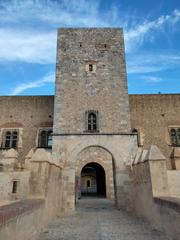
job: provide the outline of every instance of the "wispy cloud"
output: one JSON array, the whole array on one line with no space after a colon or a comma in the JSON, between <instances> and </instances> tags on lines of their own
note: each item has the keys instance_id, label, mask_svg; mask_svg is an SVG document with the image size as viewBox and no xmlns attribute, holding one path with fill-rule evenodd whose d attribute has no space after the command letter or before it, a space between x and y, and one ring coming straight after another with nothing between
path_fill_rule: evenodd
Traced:
<instances>
[{"instance_id":1,"label":"wispy cloud","mask_svg":"<svg viewBox=\"0 0 180 240\"><path fill-rule=\"evenodd\" d=\"M68 26L69 27L98 27L119 26L124 27L125 33L125 41L126 51L132 52L143 44L145 39L149 39L150 32L153 36L152 31L161 30L167 25L176 25L180 20L180 10L175 10L169 15L163 15L152 21L146 20L137 24L133 17L125 14L121 14L121 9L117 6L111 4L108 10L104 13L100 11L100 0L94 0L90 1L84 0L64 0L60 1L44 0L23 0L19 1L9 0L0 1L0 46L1 48L0 61L22 61L30 63L34 63L47 64L55 62L56 44L56 28Z\"/></svg>"},{"instance_id":2,"label":"wispy cloud","mask_svg":"<svg viewBox=\"0 0 180 240\"><path fill-rule=\"evenodd\" d=\"M54 64L56 60L56 29L63 27L123 27L125 34L125 43L127 55L127 70L128 74L134 75L138 74L143 80L156 83L162 79L154 77L152 73L164 71L168 69L180 68L180 53L176 52L162 53L160 50L153 54L148 52L139 54L134 53L139 49L147 42L151 42L151 38L156 38L160 34L164 34L166 30L173 31L178 25L180 21L180 10L177 9L167 15L163 15L153 20L139 18L135 15L122 11L118 5L110 1L108 8L103 12L101 8L102 0L60 0L62 1L52 0L0 0L0 63L20 62L43 64ZM28 89L40 87L50 83L54 81L54 74L49 74L41 79L20 84L11 93L11 95L20 94Z\"/></svg>"},{"instance_id":3,"label":"wispy cloud","mask_svg":"<svg viewBox=\"0 0 180 240\"><path fill-rule=\"evenodd\" d=\"M56 42L56 33L54 32L39 33L36 31L25 31L10 29L0 29L0 45L1 49L0 58L0 62L9 61L21 61L25 62L34 63L46 64L53 63L55 62Z\"/></svg>"},{"instance_id":4,"label":"wispy cloud","mask_svg":"<svg viewBox=\"0 0 180 240\"><path fill-rule=\"evenodd\" d=\"M146 52L147 53L142 53L135 56L134 55L130 55L128 58L127 63L127 73L130 74L141 74L148 73L159 72L164 71L169 69L180 68L180 53L177 52L173 54L174 53L169 53L167 52L163 53L161 52L153 54Z\"/></svg>"},{"instance_id":5,"label":"wispy cloud","mask_svg":"<svg viewBox=\"0 0 180 240\"><path fill-rule=\"evenodd\" d=\"M34 23L37 19L39 23L43 24L50 24L56 27L62 25L75 26L73 25L80 26L92 26L96 25L100 26L109 25L108 22L113 15L116 10L112 7L108 12L106 16L108 18L103 18L99 11L100 0L93 0L89 1L85 0L63 0L59 1L45 0L23 0L19 1L9 0L5 0L0 3L0 20L3 22L14 23L15 25L21 22L21 24L29 22L30 19L34 21Z\"/></svg>"},{"instance_id":6,"label":"wispy cloud","mask_svg":"<svg viewBox=\"0 0 180 240\"><path fill-rule=\"evenodd\" d=\"M158 83L163 81L164 80L160 77L147 75L142 75L144 76L140 76L140 80L141 79L148 83Z\"/></svg>"},{"instance_id":7,"label":"wispy cloud","mask_svg":"<svg viewBox=\"0 0 180 240\"><path fill-rule=\"evenodd\" d=\"M178 10L174 10L171 15L163 15L161 16L157 19L153 21L147 21L147 20L142 23L137 25L134 27L130 29L126 29L125 36L126 46L126 50L129 51L133 51L131 50L136 49L141 45L142 45L145 39L150 36L150 32L152 35L152 32L158 30L158 31L162 31L166 24L172 27L172 26L176 24L180 21L180 11Z\"/></svg>"},{"instance_id":8,"label":"wispy cloud","mask_svg":"<svg viewBox=\"0 0 180 240\"><path fill-rule=\"evenodd\" d=\"M51 73L47 75L43 77L43 78L36 81L24 83L22 83L16 87L15 88L9 95L16 95L20 94L26 90L34 88L36 88L44 86L50 83L53 83L55 80L55 74L53 73Z\"/></svg>"}]
</instances>

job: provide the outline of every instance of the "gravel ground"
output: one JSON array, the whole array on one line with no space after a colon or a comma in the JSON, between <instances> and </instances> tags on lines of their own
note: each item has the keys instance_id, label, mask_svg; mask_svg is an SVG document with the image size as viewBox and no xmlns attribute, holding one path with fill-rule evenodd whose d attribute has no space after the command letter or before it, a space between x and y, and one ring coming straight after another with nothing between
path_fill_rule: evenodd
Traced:
<instances>
[{"instance_id":1,"label":"gravel ground","mask_svg":"<svg viewBox=\"0 0 180 240\"><path fill-rule=\"evenodd\" d=\"M78 201L77 206L76 212L69 216L56 218L43 232L39 235L38 240L167 240L164 234L152 229L147 222L145 222L141 219L135 217L122 210L118 210L114 207L113 203L106 199L89 198L85 198Z\"/></svg>"}]
</instances>

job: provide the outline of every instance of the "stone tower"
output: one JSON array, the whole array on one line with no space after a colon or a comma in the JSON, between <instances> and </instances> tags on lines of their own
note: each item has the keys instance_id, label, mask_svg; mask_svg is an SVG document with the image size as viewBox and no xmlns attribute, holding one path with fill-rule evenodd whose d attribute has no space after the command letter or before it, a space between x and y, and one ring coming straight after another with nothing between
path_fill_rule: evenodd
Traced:
<instances>
[{"instance_id":1,"label":"stone tower","mask_svg":"<svg viewBox=\"0 0 180 240\"><path fill-rule=\"evenodd\" d=\"M124 41L122 29L116 29L106 28L100 29L93 28L91 29L62 29L58 31L57 64L55 103L54 133L82 133L87 132L86 119L86 115L88 111L95 111L97 114L98 133L126 133L130 131L130 126L129 109L127 89L126 72L124 50Z\"/></svg>"},{"instance_id":2,"label":"stone tower","mask_svg":"<svg viewBox=\"0 0 180 240\"><path fill-rule=\"evenodd\" d=\"M81 174L85 166L91 164L104 171L104 182L98 189L103 185L106 189L100 192L106 192L106 196L111 199L115 199L118 205L122 206L125 202L127 189L124 189L124 181L127 182L126 168L125 163L129 161L136 150L136 137L130 133L130 119L127 87L123 33L122 29L116 28L102 28L74 29L69 28L58 30L57 53L56 80L54 114L53 139L53 153L54 161L61 164L63 169L62 173L63 185L64 210L74 209L75 197L75 186L80 185L82 175Z\"/></svg>"}]
</instances>

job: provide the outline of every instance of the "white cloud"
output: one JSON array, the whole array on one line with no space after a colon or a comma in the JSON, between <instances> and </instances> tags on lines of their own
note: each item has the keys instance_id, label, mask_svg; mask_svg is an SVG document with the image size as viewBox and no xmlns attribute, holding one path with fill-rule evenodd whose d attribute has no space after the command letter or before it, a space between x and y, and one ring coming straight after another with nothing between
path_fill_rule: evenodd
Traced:
<instances>
[{"instance_id":1,"label":"white cloud","mask_svg":"<svg viewBox=\"0 0 180 240\"><path fill-rule=\"evenodd\" d=\"M148 36L149 38L149 33L153 33L151 32L157 30L159 31L162 30L165 25L167 24L171 26L175 24L180 21L180 11L175 9L171 15L163 15L161 16L157 19L153 21L145 21L141 24L135 26L135 27L131 29L127 29L125 32L126 49L127 51L131 51L134 49L135 49L141 45Z\"/></svg>"},{"instance_id":2,"label":"white cloud","mask_svg":"<svg viewBox=\"0 0 180 240\"><path fill-rule=\"evenodd\" d=\"M0 46L1 50L0 57L0 62L17 61L22 61L28 63L50 64L55 63L56 49L56 29L58 27L70 26L74 27L76 26L87 27L96 26L101 27L114 26L125 26L125 44L129 54L133 56L133 49L138 49L147 37L154 36L153 31L160 30L164 28L167 24L172 26L178 23L180 19L180 10L175 10L169 15L161 16L157 19L153 21L145 21L137 25L132 21L130 14L120 13L120 9L116 6L111 5L110 9L103 14L100 11L100 0L94 0L90 1L84 0L64 0L60 1L44 0L25 0L17 1L13 0L5 1L0 1ZM162 58L162 64L159 60L159 64L154 64L154 58L161 58L157 54L151 55L137 56L127 61L129 73L138 73L142 72L146 73L151 72L160 71L170 64L167 62L174 60L176 65L180 56L168 56L168 58ZM130 20L135 27L129 28L129 24ZM8 28L2 27L5 23L7 24ZM19 26L24 26L24 29L20 29ZM144 58L150 58L148 61Z\"/></svg>"},{"instance_id":3,"label":"white cloud","mask_svg":"<svg viewBox=\"0 0 180 240\"><path fill-rule=\"evenodd\" d=\"M36 81L24 83L22 83L16 87L15 88L10 94L11 95L17 95L23 92L28 89L36 88L44 86L50 83L54 83L55 79L55 74L53 73L51 73L47 75L43 77L43 78Z\"/></svg>"},{"instance_id":4,"label":"white cloud","mask_svg":"<svg viewBox=\"0 0 180 240\"><path fill-rule=\"evenodd\" d=\"M0 18L1 22L7 22L16 24L19 23L23 24L22 20L25 21L33 20L34 21L38 20L42 25L42 23L47 24L53 24L54 28L60 25L81 26L91 26L96 25L101 26L108 25L108 19L102 18L99 12L100 0L93 0L89 1L85 0L63 0L59 1L45 0L26 0L18 1L10 0L8 1L2 1L0 6ZM109 9L108 16L111 17L114 13L115 9Z\"/></svg>"},{"instance_id":5,"label":"white cloud","mask_svg":"<svg viewBox=\"0 0 180 240\"><path fill-rule=\"evenodd\" d=\"M99 13L99 7L100 1L96 0L89 1L83 0L64 0L60 1L44 0L23 0L21 1L8 0L4 1L0 1L0 46L1 50L0 55L0 62L11 61L21 61L29 63L37 63L44 64L55 63L56 49L56 29L59 27L71 26L72 27L78 26L83 27L98 26L100 27L109 26L111 18L116 18L116 8L109 9L109 10L106 14L106 18Z\"/></svg>"},{"instance_id":6,"label":"white cloud","mask_svg":"<svg viewBox=\"0 0 180 240\"><path fill-rule=\"evenodd\" d=\"M32 63L38 63L42 64L53 63L55 62L56 42L56 32L39 33L36 31L25 31L10 29L0 29L0 46L1 50L0 55L0 60L1 62L8 61L22 61Z\"/></svg>"},{"instance_id":7,"label":"white cloud","mask_svg":"<svg viewBox=\"0 0 180 240\"><path fill-rule=\"evenodd\" d=\"M144 76L140 76L140 80L141 79L149 83L158 83L163 81L164 80L160 77L154 76L142 75Z\"/></svg>"},{"instance_id":8,"label":"white cloud","mask_svg":"<svg viewBox=\"0 0 180 240\"><path fill-rule=\"evenodd\" d=\"M127 73L130 74L139 74L157 72L164 71L168 69L180 68L180 53L177 52L173 54L172 53L164 52L166 53L159 52L153 54L149 54L148 52L143 54L138 54L135 56L131 54L127 56Z\"/></svg>"}]
</instances>

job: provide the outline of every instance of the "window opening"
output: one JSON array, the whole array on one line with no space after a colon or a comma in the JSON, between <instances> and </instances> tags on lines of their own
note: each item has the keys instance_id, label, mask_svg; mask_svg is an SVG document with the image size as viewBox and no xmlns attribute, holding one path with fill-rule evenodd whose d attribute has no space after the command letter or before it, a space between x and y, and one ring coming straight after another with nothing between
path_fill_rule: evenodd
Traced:
<instances>
[{"instance_id":1,"label":"window opening","mask_svg":"<svg viewBox=\"0 0 180 240\"><path fill-rule=\"evenodd\" d=\"M90 180L87 180L87 187L90 187Z\"/></svg>"},{"instance_id":2,"label":"window opening","mask_svg":"<svg viewBox=\"0 0 180 240\"><path fill-rule=\"evenodd\" d=\"M175 129L171 129L170 132L171 144L174 146L178 145L177 132L177 130ZM180 136L179 135L179 137L180 137Z\"/></svg>"},{"instance_id":3,"label":"window opening","mask_svg":"<svg viewBox=\"0 0 180 240\"><path fill-rule=\"evenodd\" d=\"M47 145L48 147L52 147L52 131L50 131L48 132L47 141Z\"/></svg>"},{"instance_id":4,"label":"window opening","mask_svg":"<svg viewBox=\"0 0 180 240\"><path fill-rule=\"evenodd\" d=\"M51 148L52 146L52 130L42 130L41 132L40 130L39 139L39 147L42 148Z\"/></svg>"},{"instance_id":5,"label":"window opening","mask_svg":"<svg viewBox=\"0 0 180 240\"><path fill-rule=\"evenodd\" d=\"M89 71L92 72L93 70L93 64L89 64Z\"/></svg>"},{"instance_id":6,"label":"window opening","mask_svg":"<svg viewBox=\"0 0 180 240\"><path fill-rule=\"evenodd\" d=\"M7 131L5 134L5 139L4 148L8 149L11 148L16 148L17 146L18 136L18 132L16 131L11 132L13 131Z\"/></svg>"},{"instance_id":7,"label":"window opening","mask_svg":"<svg viewBox=\"0 0 180 240\"><path fill-rule=\"evenodd\" d=\"M17 193L18 181L13 181L12 192L13 193Z\"/></svg>"},{"instance_id":8,"label":"window opening","mask_svg":"<svg viewBox=\"0 0 180 240\"><path fill-rule=\"evenodd\" d=\"M96 131L97 129L97 119L96 114L92 112L93 113L89 113L88 116L88 131Z\"/></svg>"}]
</instances>

